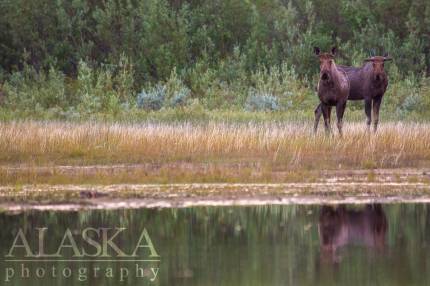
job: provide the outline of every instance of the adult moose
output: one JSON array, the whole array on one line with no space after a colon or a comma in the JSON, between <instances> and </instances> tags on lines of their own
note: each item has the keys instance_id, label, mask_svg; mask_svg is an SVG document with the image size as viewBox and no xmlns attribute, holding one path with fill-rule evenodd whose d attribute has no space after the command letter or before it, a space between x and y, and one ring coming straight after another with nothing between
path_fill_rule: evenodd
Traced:
<instances>
[{"instance_id":1,"label":"adult moose","mask_svg":"<svg viewBox=\"0 0 430 286\"><path fill-rule=\"evenodd\" d=\"M346 72L341 69L335 64L334 59L336 52L336 47L331 48L331 53L322 53L318 47L314 47L315 54L319 57L320 63L320 76L317 89L322 113L324 117L325 128L327 133L331 132L330 118L332 105L336 107L337 125L340 135L342 136L343 115L345 110L350 87Z\"/></svg>"},{"instance_id":2,"label":"adult moose","mask_svg":"<svg viewBox=\"0 0 430 286\"><path fill-rule=\"evenodd\" d=\"M373 115L374 131L376 132L379 120L379 112L382 100L388 85L388 78L384 69L384 62L392 60L393 59L386 54L385 56L376 56L365 59L365 63L360 67L352 67L339 65L338 67L347 73L350 85L350 91L348 100L365 100L365 111L367 118L367 124L369 130L372 122L372 105L373 107ZM315 118L314 131L316 132L322 112L322 107L321 104L315 109Z\"/></svg>"}]
</instances>

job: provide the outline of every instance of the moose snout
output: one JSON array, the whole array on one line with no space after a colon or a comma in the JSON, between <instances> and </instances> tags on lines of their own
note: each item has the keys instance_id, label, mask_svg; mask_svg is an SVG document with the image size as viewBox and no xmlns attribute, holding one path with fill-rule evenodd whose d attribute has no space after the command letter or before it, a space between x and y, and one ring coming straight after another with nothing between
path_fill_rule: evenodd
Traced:
<instances>
[{"instance_id":1,"label":"moose snout","mask_svg":"<svg viewBox=\"0 0 430 286\"><path fill-rule=\"evenodd\" d=\"M323 72L322 74L321 72L321 80L325 80L323 81L329 80L330 77L328 73L327 72Z\"/></svg>"},{"instance_id":2,"label":"moose snout","mask_svg":"<svg viewBox=\"0 0 430 286\"><path fill-rule=\"evenodd\" d=\"M375 72L374 75L374 81L379 82L383 81L385 78L385 74L382 72Z\"/></svg>"}]
</instances>

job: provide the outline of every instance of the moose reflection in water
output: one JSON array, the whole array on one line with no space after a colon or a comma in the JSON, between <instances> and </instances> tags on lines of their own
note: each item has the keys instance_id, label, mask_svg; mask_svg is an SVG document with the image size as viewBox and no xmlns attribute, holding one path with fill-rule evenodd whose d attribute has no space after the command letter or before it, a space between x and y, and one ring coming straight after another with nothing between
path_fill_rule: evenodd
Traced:
<instances>
[{"instance_id":1,"label":"moose reflection in water","mask_svg":"<svg viewBox=\"0 0 430 286\"><path fill-rule=\"evenodd\" d=\"M336 208L331 206L323 206L320 213L318 229L320 240L320 250L321 260L327 262L336 263L340 262L341 258L339 251L344 247L348 245L359 245L371 248L377 251L381 251L385 248L385 244L387 229L387 220L384 212L380 204L368 204L364 209L358 210L349 210L344 206L340 206Z\"/></svg>"}]
</instances>

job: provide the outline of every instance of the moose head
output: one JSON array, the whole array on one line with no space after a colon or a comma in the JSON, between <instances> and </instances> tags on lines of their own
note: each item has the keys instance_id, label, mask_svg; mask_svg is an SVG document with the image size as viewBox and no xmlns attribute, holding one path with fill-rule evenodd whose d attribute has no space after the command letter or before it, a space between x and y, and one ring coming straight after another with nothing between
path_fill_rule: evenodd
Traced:
<instances>
[{"instance_id":1,"label":"moose head","mask_svg":"<svg viewBox=\"0 0 430 286\"><path fill-rule=\"evenodd\" d=\"M383 56L375 56L368 58L363 61L367 62L371 62L373 67L373 72L372 77L375 82L380 82L386 79L386 74L384 68L384 63L387 61L391 61L392 59L387 53Z\"/></svg>"},{"instance_id":2,"label":"moose head","mask_svg":"<svg viewBox=\"0 0 430 286\"><path fill-rule=\"evenodd\" d=\"M320 63L320 80L329 82L332 78L332 66L334 63L334 57L336 53L336 47L333 47L330 52L331 53L321 53L321 51L319 47L314 47L314 51L317 56L319 57Z\"/></svg>"}]
</instances>

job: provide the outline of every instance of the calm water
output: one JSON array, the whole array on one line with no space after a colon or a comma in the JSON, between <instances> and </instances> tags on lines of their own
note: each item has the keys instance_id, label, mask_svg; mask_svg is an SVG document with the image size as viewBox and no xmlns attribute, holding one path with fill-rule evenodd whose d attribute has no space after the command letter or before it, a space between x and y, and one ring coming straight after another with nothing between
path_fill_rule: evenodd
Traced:
<instances>
[{"instance_id":1,"label":"calm water","mask_svg":"<svg viewBox=\"0 0 430 286\"><path fill-rule=\"evenodd\" d=\"M14 215L0 214L0 228L2 261L0 265L2 285L118 285L124 279L123 285L329 285L430 285L430 205L410 204L400 205L345 206L336 208L320 206L208 207L181 209L155 209L65 212L28 212ZM38 252L40 243L45 254L59 254L54 257L31 257ZM117 231L111 228L125 228L111 242L103 244L103 238L109 239ZM135 257L118 257L115 253L131 254L139 244ZM139 243L139 238L145 228L147 233ZM82 238L83 230L87 229L87 239ZM83 256L83 250L94 257ZM45 234L38 241L38 233ZM38 232L37 228L48 228ZM92 239L93 244L88 242L88 238Z\"/></svg>"}]
</instances>

